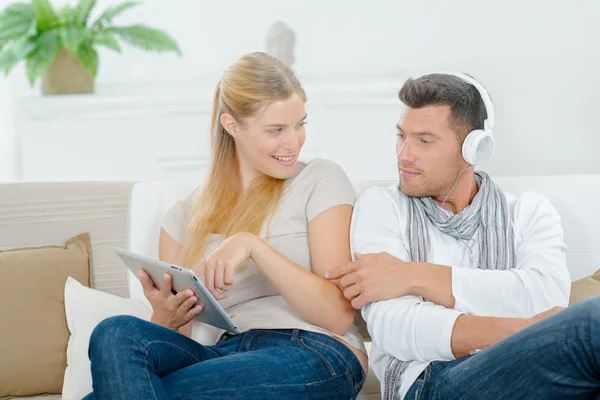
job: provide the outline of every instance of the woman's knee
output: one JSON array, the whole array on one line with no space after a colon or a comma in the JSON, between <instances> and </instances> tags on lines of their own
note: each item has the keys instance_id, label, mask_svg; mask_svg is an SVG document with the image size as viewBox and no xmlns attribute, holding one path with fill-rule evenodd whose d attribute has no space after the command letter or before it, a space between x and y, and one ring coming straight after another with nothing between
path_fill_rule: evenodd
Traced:
<instances>
[{"instance_id":1,"label":"woman's knee","mask_svg":"<svg viewBox=\"0 0 600 400\"><path fill-rule=\"evenodd\" d=\"M90 357L95 350L104 351L120 344L130 343L129 339L136 333L140 333L140 325L148 322L132 316L120 315L107 318L100 322L94 329L90 338L89 349Z\"/></svg>"}]
</instances>

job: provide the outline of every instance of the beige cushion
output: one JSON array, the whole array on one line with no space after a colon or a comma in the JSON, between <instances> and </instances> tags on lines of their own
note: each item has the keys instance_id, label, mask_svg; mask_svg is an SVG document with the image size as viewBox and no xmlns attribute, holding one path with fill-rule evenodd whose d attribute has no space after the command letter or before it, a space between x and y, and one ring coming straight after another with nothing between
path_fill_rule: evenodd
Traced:
<instances>
[{"instance_id":1,"label":"beige cushion","mask_svg":"<svg viewBox=\"0 0 600 400\"><path fill-rule=\"evenodd\" d=\"M70 276L89 287L90 267L90 235L86 233L74 237L66 242L64 246L47 246L34 248L14 249L0 252L0 314L3 320L0 329L0 396L31 396L46 393L60 393L66 366L66 352L69 335L65 316L64 297L64 290L66 279Z\"/></svg>"},{"instance_id":2,"label":"beige cushion","mask_svg":"<svg viewBox=\"0 0 600 400\"><path fill-rule=\"evenodd\" d=\"M587 277L577 280L572 283L570 299L570 304L573 304L578 301L588 297L600 295L600 269L593 274Z\"/></svg>"}]
</instances>

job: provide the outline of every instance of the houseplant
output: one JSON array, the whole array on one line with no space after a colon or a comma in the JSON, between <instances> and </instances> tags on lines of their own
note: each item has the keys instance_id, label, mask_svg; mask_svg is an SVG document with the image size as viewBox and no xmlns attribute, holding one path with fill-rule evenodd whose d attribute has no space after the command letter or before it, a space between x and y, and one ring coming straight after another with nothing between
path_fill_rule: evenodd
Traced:
<instances>
[{"instance_id":1,"label":"houseplant","mask_svg":"<svg viewBox=\"0 0 600 400\"><path fill-rule=\"evenodd\" d=\"M131 0L106 10L92 22L90 16L96 4L96 0L80 0L72 7L69 3L57 12L48 0L31 0L31 3L14 3L5 8L0 15L0 70L7 74L21 61L25 61L26 69L29 82L33 86L37 79L42 75L42 93L47 94L72 93L89 93L94 91L94 78L97 74L99 63L97 48L101 46L121 52L119 40L144 50L159 51L171 51L181 55L178 44L165 32L142 25L120 26L114 24L113 19L139 3Z\"/></svg>"}]
</instances>

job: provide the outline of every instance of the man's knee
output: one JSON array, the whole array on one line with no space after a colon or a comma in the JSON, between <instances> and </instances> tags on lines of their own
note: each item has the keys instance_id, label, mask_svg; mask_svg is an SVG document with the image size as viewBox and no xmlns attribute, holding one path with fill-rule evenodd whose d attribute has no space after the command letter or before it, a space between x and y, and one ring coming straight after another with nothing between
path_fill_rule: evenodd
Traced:
<instances>
[{"instance_id":1,"label":"man's knee","mask_svg":"<svg viewBox=\"0 0 600 400\"><path fill-rule=\"evenodd\" d=\"M581 315L587 317L598 317L600 314L600 296L594 296L581 300L574 304L569 307L569 308L573 309L573 312Z\"/></svg>"},{"instance_id":2,"label":"man's knee","mask_svg":"<svg viewBox=\"0 0 600 400\"><path fill-rule=\"evenodd\" d=\"M600 296L594 296L581 300L566 309L571 312L571 317L577 325L587 330L591 329L592 331L600 333Z\"/></svg>"}]
</instances>

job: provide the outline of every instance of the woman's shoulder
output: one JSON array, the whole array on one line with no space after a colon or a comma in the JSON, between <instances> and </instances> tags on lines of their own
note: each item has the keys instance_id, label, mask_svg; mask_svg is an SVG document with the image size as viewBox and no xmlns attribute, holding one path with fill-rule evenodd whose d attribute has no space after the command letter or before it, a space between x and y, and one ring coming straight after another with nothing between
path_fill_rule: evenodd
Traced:
<instances>
[{"instance_id":1,"label":"woman's shoulder","mask_svg":"<svg viewBox=\"0 0 600 400\"><path fill-rule=\"evenodd\" d=\"M302 169L296 177L296 179L317 181L324 178L329 178L331 177L341 179L345 181L350 182L349 178L341 166L333 161L328 159L318 158L319 159L314 159L306 163Z\"/></svg>"},{"instance_id":2,"label":"woman's shoulder","mask_svg":"<svg viewBox=\"0 0 600 400\"><path fill-rule=\"evenodd\" d=\"M316 159L307 163L296 177L289 187L289 201L294 201L305 213L309 222L315 217L330 208L341 204L353 205L356 198L355 190L344 170L336 163L330 160L324 159ZM302 208L298 203L302 201Z\"/></svg>"},{"instance_id":3,"label":"woman's shoulder","mask_svg":"<svg viewBox=\"0 0 600 400\"><path fill-rule=\"evenodd\" d=\"M181 244L183 243L185 232L190 218L193 198L197 191L196 189L193 193L181 199L174 201L165 209L160 222L161 228L167 232L174 240Z\"/></svg>"},{"instance_id":4,"label":"woman's shoulder","mask_svg":"<svg viewBox=\"0 0 600 400\"><path fill-rule=\"evenodd\" d=\"M341 166L332 160L324 158L316 158L306 163L306 167L321 171L327 171L334 170L344 172Z\"/></svg>"},{"instance_id":5,"label":"woman's shoulder","mask_svg":"<svg viewBox=\"0 0 600 400\"><path fill-rule=\"evenodd\" d=\"M188 215L190 210L192 206L193 200L198 190L198 188L188 195L184 197L174 201L167 206L164 213L166 215L174 215L184 219Z\"/></svg>"}]
</instances>

